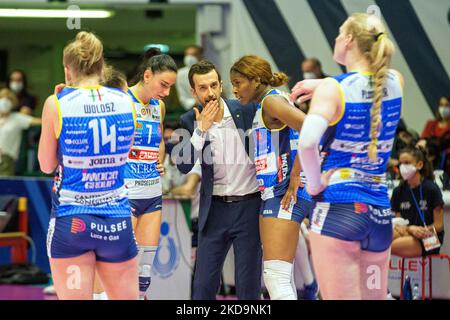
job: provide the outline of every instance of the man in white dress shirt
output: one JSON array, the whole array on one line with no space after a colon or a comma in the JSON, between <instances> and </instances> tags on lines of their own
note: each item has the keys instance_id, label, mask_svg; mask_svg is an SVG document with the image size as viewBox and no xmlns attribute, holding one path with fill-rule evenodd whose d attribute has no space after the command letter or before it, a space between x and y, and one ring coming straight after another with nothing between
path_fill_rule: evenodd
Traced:
<instances>
[{"instance_id":1,"label":"man in white dress shirt","mask_svg":"<svg viewBox=\"0 0 450 320\"><path fill-rule=\"evenodd\" d=\"M256 108L254 104L243 106L236 100L221 99L222 85L221 78L214 65L206 61L201 61L190 68L189 77L192 93L199 105L181 117L179 124L191 134L181 142L179 148L172 153L180 172L188 173L200 158L202 173L200 199L197 259L193 287L193 299L208 300L215 299L220 283L220 277L226 255L233 244L235 259L236 292L238 299L256 300L260 298L261 284L261 262L262 254L259 233L259 220L260 196L255 175L255 167L251 160L253 152L249 146L248 135L243 134L251 128Z\"/></svg>"}]
</instances>

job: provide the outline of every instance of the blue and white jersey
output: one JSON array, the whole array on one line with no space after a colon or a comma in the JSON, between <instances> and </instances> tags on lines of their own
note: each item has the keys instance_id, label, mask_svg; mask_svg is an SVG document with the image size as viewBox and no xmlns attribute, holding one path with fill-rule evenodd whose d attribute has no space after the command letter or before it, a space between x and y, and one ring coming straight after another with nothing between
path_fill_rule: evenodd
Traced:
<instances>
[{"instance_id":1,"label":"blue and white jersey","mask_svg":"<svg viewBox=\"0 0 450 320\"><path fill-rule=\"evenodd\" d=\"M393 71L389 70L387 74L383 94L381 110L381 124L377 143L378 157L376 161L370 160L368 156L368 148L371 142L370 133L371 118L370 113L373 102L373 89L374 81L372 73L353 72L334 77L342 95L342 103L344 107L340 118L328 128L322 139L322 155L324 159L322 163L322 172L334 168L338 168L331 177L329 185L322 194L314 197L315 200L340 203L359 202L386 207L390 206L386 181L386 171L401 114L402 98L402 89L399 79Z\"/></svg>"},{"instance_id":2,"label":"blue and white jersey","mask_svg":"<svg viewBox=\"0 0 450 320\"><path fill-rule=\"evenodd\" d=\"M299 132L290 128L285 125L279 129L268 129L264 123L262 111L264 102L267 97L271 95L281 95L286 98L286 94L276 89L272 89L266 93L258 107L253 121L252 130L255 146L255 158L256 176L261 193L262 200L266 200L275 197L284 195L289 185L289 176L292 169L297 150Z\"/></svg>"},{"instance_id":3,"label":"blue and white jersey","mask_svg":"<svg viewBox=\"0 0 450 320\"><path fill-rule=\"evenodd\" d=\"M148 104L143 104L129 88L128 93L133 98L137 120L134 142L129 154L125 172L125 182L129 199L148 199L160 196L162 195L162 187L160 179L160 174L156 168L159 157L159 148L162 136L161 129L161 106L159 100L152 98Z\"/></svg>"},{"instance_id":4,"label":"blue and white jersey","mask_svg":"<svg viewBox=\"0 0 450 320\"><path fill-rule=\"evenodd\" d=\"M117 89L99 86L92 87L67 87L55 96L58 108L60 123L58 137L58 159L59 163L55 177L52 198L52 216L57 217L85 214L108 217L129 217L131 213L124 186L124 173L126 161L135 129L133 102L127 94Z\"/></svg>"}]
</instances>

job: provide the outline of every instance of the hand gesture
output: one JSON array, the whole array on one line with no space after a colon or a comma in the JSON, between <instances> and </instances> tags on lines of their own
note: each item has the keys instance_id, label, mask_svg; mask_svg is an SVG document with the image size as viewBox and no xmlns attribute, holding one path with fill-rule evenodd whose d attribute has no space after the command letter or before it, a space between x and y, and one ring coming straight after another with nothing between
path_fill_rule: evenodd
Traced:
<instances>
[{"instance_id":1,"label":"hand gesture","mask_svg":"<svg viewBox=\"0 0 450 320\"><path fill-rule=\"evenodd\" d=\"M288 210L289 207L291 203L295 204L297 200L297 193L299 186L303 187L300 176L299 175L295 177L291 176L289 186L281 202L281 205L284 210Z\"/></svg>"},{"instance_id":2,"label":"hand gesture","mask_svg":"<svg viewBox=\"0 0 450 320\"><path fill-rule=\"evenodd\" d=\"M218 100L210 100L206 105L201 113L199 111L196 107L194 107L194 111L196 116L197 125L200 130L204 132L206 132L212 125L216 116L218 113L220 109Z\"/></svg>"},{"instance_id":3,"label":"hand gesture","mask_svg":"<svg viewBox=\"0 0 450 320\"><path fill-rule=\"evenodd\" d=\"M310 100L314 92L314 91L321 82L324 79L308 79L310 80L305 80L298 82L297 83L293 88L290 97L291 101L296 103L298 105L307 101Z\"/></svg>"}]
</instances>

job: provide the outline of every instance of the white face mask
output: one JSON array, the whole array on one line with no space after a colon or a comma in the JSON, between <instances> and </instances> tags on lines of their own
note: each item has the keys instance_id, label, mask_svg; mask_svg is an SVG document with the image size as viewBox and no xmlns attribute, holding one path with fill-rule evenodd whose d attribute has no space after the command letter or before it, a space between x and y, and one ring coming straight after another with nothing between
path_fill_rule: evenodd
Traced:
<instances>
[{"instance_id":1,"label":"white face mask","mask_svg":"<svg viewBox=\"0 0 450 320\"><path fill-rule=\"evenodd\" d=\"M306 81L306 79L315 79L317 78L315 73L313 72L305 72L303 73L303 77Z\"/></svg>"},{"instance_id":2,"label":"white face mask","mask_svg":"<svg viewBox=\"0 0 450 320\"><path fill-rule=\"evenodd\" d=\"M190 55L186 55L184 58L184 65L189 68L193 65L197 63L198 61L198 59L194 56Z\"/></svg>"},{"instance_id":3,"label":"white face mask","mask_svg":"<svg viewBox=\"0 0 450 320\"><path fill-rule=\"evenodd\" d=\"M402 177L404 180L408 180L414 176L417 171L417 169L414 165L410 164L401 164L400 167L400 173Z\"/></svg>"},{"instance_id":4,"label":"white face mask","mask_svg":"<svg viewBox=\"0 0 450 320\"><path fill-rule=\"evenodd\" d=\"M439 106L439 112L441 116L441 117L445 119L450 118L450 107L448 106L441 106L443 105Z\"/></svg>"},{"instance_id":5,"label":"white face mask","mask_svg":"<svg viewBox=\"0 0 450 320\"><path fill-rule=\"evenodd\" d=\"M17 94L18 93L22 91L23 87L23 82L19 81L13 81L11 82L10 83L10 89Z\"/></svg>"},{"instance_id":6,"label":"white face mask","mask_svg":"<svg viewBox=\"0 0 450 320\"><path fill-rule=\"evenodd\" d=\"M10 112L13 106L12 102L7 98L3 97L5 98L0 98L0 114L6 114Z\"/></svg>"}]
</instances>

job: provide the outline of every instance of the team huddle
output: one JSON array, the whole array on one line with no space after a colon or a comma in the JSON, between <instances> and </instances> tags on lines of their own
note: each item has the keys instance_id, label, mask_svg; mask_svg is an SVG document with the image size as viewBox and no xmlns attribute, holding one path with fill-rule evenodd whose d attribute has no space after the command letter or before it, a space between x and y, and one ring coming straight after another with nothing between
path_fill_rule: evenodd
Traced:
<instances>
[{"instance_id":1,"label":"team huddle","mask_svg":"<svg viewBox=\"0 0 450 320\"><path fill-rule=\"evenodd\" d=\"M212 63L202 60L190 67L189 80L197 106L181 117L180 123L190 133L171 154L181 172L187 173L200 165L201 177L198 256L194 276L193 299L214 299L220 280L220 271L227 252L233 243L236 259L236 286L238 299L259 299L261 295L261 273L271 300L298 299L292 276L298 243L302 241L301 223L307 221L314 271L323 299L386 299L390 248L393 236L392 217L386 181L386 172L401 111L403 90L403 76L388 66L395 49L381 21L375 15L353 14L341 25L334 49L334 60L347 68L347 73L319 80L305 80L296 84L289 95L276 88L287 84L288 76L282 72L273 72L269 62L256 55L243 56L232 65L229 74L236 100L221 99L222 85L220 74ZM169 55L153 52L146 54L135 77L135 84L129 87L121 73L104 63L102 43L93 33L79 32L74 40L65 47L63 57L65 80L45 102L42 117L42 132L39 147L39 160L42 171L56 174L52 195L52 212L47 240L47 248L55 288L59 299L92 299L94 292L105 291L109 299L144 299L151 286L151 269L160 238L162 199L161 178L165 152L162 131L166 111L163 101L177 80L177 65ZM68 268L78 267L81 277L78 288L70 286ZM307 115L296 105L311 99ZM237 133L237 129L251 132L251 143ZM379 278L374 285L367 285L374 271ZM237 152L229 153L226 145L237 144Z\"/></svg>"}]
</instances>

